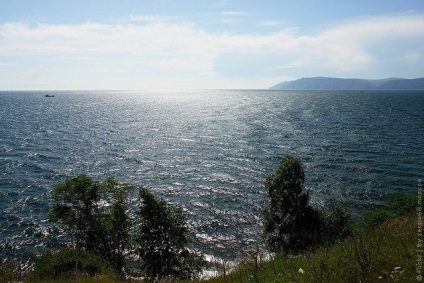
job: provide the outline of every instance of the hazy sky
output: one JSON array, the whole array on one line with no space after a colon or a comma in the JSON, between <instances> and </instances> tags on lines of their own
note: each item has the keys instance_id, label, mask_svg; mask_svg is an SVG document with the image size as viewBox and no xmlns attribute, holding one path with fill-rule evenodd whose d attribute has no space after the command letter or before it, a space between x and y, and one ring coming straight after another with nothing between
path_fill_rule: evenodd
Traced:
<instances>
[{"instance_id":1,"label":"hazy sky","mask_svg":"<svg viewBox=\"0 0 424 283\"><path fill-rule=\"evenodd\" d=\"M424 0L277 0L239 1L221 0L3 0L0 5L0 90L23 89L171 89L250 88L267 88L282 81L314 76L329 76L347 78L424 77Z\"/></svg>"}]
</instances>

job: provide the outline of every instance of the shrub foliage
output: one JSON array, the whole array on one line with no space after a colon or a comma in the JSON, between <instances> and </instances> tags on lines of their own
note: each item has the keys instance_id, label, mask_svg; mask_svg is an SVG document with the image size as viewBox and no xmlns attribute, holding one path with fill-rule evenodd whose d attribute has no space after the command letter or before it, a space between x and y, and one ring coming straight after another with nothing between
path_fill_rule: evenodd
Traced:
<instances>
[{"instance_id":1,"label":"shrub foliage","mask_svg":"<svg viewBox=\"0 0 424 283\"><path fill-rule=\"evenodd\" d=\"M282 253L292 253L296 254L314 244L319 232L321 218L319 212L309 205L309 195L303 191L303 185L305 178L304 170L301 161L290 156L284 156L275 174L266 178L265 185L269 198L269 204L264 210L264 231L265 241L271 251Z\"/></svg>"},{"instance_id":2,"label":"shrub foliage","mask_svg":"<svg viewBox=\"0 0 424 283\"><path fill-rule=\"evenodd\" d=\"M326 242L332 242L338 239L346 237L350 234L350 217L346 210L341 206L337 204L333 205L329 214L312 207L309 203L309 197L308 193L303 191L303 184L305 180L305 175L303 165L300 160L290 156L284 156L281 161L277 169L275 174L268 177L265 182L265 187L269 197L269 203L265 208L263 214L264 234L265 242L270 250L277 253L296 254L305 250Z\"/></svg>"},{"instance_id":3,"label":"shrub foliage","mask_svg":"<svg viewBox=\"0 0 424 283\"><path fill-rule=\"evenodd\" d=\"M76 278L85 277L104 276L110 278L118 278L119 275L113 266L107 261L101 257L88 252L71 248L63 248L58 251L46 253L35 259L33 270L27 277L32 281L36 281L60 278Z\"/></svg>"},{"instance_id":4,"label":"shrub foliage","mask_svg":"<svg viewBox=\"0 0 424 283\"><path fill-rule=\"evenodd\" d=\"M89 177L85 175L81 175L57 185L52 194L53 205L50 210L48 215L50 220L62 224L66 231L77 240L77 247L99 255L110 261L117 270L122 271L125 263L125 251L130 245L129 229L131 226L131 220L127 212L128 203L131 186L118 183L112 178L107 179L104 183L95 182Z\"/></svg>"},{"instance_id":5,"label":"shrub foliage","mask_svg":"<svg viewBox=\"0 0 424 283\"><path fill-rule=\"evenodd\" d=\"M176 278L179 279L191 279L199 273L204 263L202 258L186 249L185 245L189 242L186 235L188 231L186 224L186 218L181 207L171 205L161 199L157 199L146 189L141 189L139 193L141 203L137 214L141 222L139 228L139 235L136 240L140 256L142 260L142 269L150 279Z\"/></svg>"},{"instance_id":6,"label":"shrub foliage","mask_svg":"<svg viewBox=\"0 0 424 283\"><path fill-rule=\"evenodd\" d=\"M373 209L366 212L363 216L358 222L356 226L361 229L368 229L373 228L383 223L389 219L404 215L412 210L416 209L417 205L417 195L408 195L397 193L393 193L388 196L386 203L382 206Z\"/></svg>"},{"instance_id":7,"label":"shrub foliage","mask_svg":"<svg viewBox=\"0 0 424 283\"><path fill-rule=\"evenodd\" d=\"M146 188L139 189L140 206L134 217L130 212L135 210L130 204L133 187L127 184L118 183L112 177L101 183L97 182L85 175L80 175L57 185L52 194L52 200L53 204L48 215L49 219L62 225L69 235L75 238L77 250L100 256L110 263L120 273L124 272L126 260L132 251L137 251L142 261L142 272L151 279L162 278L193 278L200 271L203 266L202 258L189 251L185 246L188 242L187 233L186 218L181 207L169 205L165 200L155 198ZM69 270L74 261L65 265L56 264L54 268ZM65 252L58 255L54 254L44 256L47 260L52 257L56 258ZM130 237L133 231L136 231L137 236Z\"/></svg>"},{"instance_id":8,"label":"shrub foliage","mask_svg":"<svg viewBox=\"0 0 424 283\"><path fill-rule=\"evenodd\" d=\"M18 259L4 259L4 260L0 258L0 283L16 282L20 281L21 277L20 263L19 263Z\"/></svg>"}]
</instances>

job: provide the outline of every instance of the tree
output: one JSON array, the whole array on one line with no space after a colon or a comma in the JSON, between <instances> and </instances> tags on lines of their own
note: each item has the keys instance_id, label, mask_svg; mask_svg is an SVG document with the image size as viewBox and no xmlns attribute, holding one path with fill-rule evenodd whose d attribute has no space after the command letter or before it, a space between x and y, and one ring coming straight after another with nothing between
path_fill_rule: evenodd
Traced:
<instances>
[{"instance_id":1,"label":"tree","mask_svg":"<svg viewBox=\"0 0 424 283\"><path fill-rule=\"evenodd\" d=\"M296 254L315 245L319 239L320 234L322 219L320 212L309 205L309 195L303 191L303 185L305 177L302 161L290 156L284 156L279 165L275 174L266 178L265 185L269 198L269 202L265 209L263 214L264 234L265 241L269 249L274 252Z\"/></svg>"},{"instance_id":2,"label":"tree","mask_svg":"<svg viewBox=\"0 0 424 283\"><path fill-rule=\"evenodd\" d=\"M112 177L108 179L103 183L96 182L86 175L80 175L57 185L52 193L52 197L53 205L48 213L49 220L61 224L68 233L76 239L77 243L77 247L104 257L107 260L121 273L125 263L125 251L129 244L129 230L132 224L127 211L131 185L117 183Z\"/></svg>"},{"instance_id":3,"label":"tree","mask_svg":"<svg viewBox=\"0 0 424 283\"><path fill-rule=\"evenodd\" d=\"M181 207L170 205L164 200L155 198L151 192L144 188L142 188L139 193L141 203L137 214L140 218L139 234L136 241L142 262L142 269L150 279L161 279L165 278L186 279L190 279L196 276L201 270L204 263L203 259L184 247L188 242L186 234L188 230L186 223L186 218Z\"/></svg>"}]
</instances>

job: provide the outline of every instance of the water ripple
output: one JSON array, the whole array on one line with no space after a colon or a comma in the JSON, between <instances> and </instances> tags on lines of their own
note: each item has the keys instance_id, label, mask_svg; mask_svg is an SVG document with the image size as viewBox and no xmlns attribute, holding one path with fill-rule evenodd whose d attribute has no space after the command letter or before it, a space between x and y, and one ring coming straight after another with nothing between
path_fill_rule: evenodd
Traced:
<instances>
[{"instance_id":1,"label":"water ripple","mask_svg":"<svg viewBox=\"0 0 424 283\"><path fill-rule=\"evenodd\" d=\"M171 202L181 204L188 214L193 246L210 255L232 259L243 256L261 237L261 214L266 196L263 187L264 178L275 170L283 154L290 154L303 159L306 171L306 189L310 192L312 204L324 207L334 200L342 200L355 212L368 204L381 202L389 192L414 192L424 169L424 131L424 93L377 92L373 93L246 91L210 91L179 93L116 92L55 92L55 99L44 99L44 92L0 92L0 249L6 254L29 254L56 245L63 237L57 239L53 232L58 230L44 220L49 206L48 195L57 183L77 174L86 173L100 180L111 175L119 180L149 187L156 194Z\"/></svg>"}]
</instances>

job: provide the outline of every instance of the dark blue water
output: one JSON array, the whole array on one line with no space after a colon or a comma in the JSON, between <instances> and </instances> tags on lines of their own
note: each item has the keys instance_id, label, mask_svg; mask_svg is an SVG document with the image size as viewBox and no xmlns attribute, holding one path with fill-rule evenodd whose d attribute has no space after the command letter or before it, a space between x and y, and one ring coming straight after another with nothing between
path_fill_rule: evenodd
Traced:
<instances>
[{"instance_id":1,"label":"dark blue water","mask_svg":"<svg viewBox=\"0 0 424 283\"><path fill-rule=\"evenodd\" d=\"M238 91L206 91L171 93L155 93L122 91L84 92L50 92L56 97L46 99L45 92L0 92L0 254L18 256L33 253L54 245L60 240L53 236L51 225L44 219L49 207L49 195L55 184L78 174L85 173L99 180L112 176L121 181L149 187L156 195L183 206L188 214L193 246L207 254L230 258L244 257L247 250L260 240L261 212L266 196L262 185L265 176L274 172L282 155L289 154L302 159L306 169L306 186L314 205L326 207L330 201L342 200L355 214L367 205L382 202L387 194L394 192L415 193L419 178L424 178L424 92L316 92Z\"/></svg>"}]
</instances>

